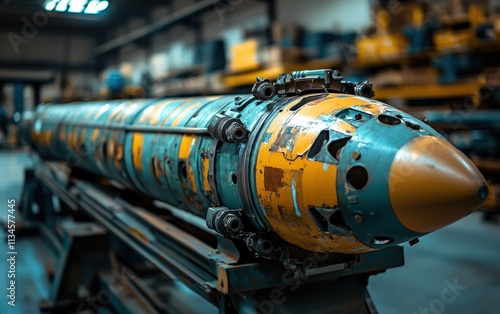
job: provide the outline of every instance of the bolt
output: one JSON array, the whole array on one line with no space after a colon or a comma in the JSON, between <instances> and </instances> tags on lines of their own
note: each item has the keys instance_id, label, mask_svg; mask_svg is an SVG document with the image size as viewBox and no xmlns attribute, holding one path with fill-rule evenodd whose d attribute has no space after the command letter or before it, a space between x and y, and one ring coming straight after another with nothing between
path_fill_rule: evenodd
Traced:
<instances>
[{"instance_id":1,"label":"bolt","mask_svg":"<svg viewBox=\"0 0 500 314\"><path fill-rule=\"evenodd\" d=\"M361 153L357 151L354 151L352 155L352 157L356 160L357 160L361 157Z\"/></svg>"}]
</instances>

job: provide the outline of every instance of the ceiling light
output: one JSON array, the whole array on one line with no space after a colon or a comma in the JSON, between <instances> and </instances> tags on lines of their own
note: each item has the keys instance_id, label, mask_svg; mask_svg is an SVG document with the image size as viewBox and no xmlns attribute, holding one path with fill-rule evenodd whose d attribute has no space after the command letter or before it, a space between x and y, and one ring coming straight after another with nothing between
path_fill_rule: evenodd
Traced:
<instances>
[{"instance_id":1,"label":"ceiling light","mask_svg":"<svg viewBox=\"0 0 500 314\"><path fill-rule=\"evenodd\" d=\"M66 11L68 6L69 0L61 0L57 5L55 9L55 10L60 12L64 12Z\"/></svg>"},{"instance_id":2,"label":"ceiling light","mask_svg":"<svg viewBox=\"0 0 500 314\"><path fill-rule=\"evenodd\" d=\"M87 0L72 0L69 7L68 12L75 13L82 13L84 10L86 3L87 5Z\"/></svg>"},{"instance_id":3,"label":"ceiling light","mask_svg":"<svg viewBox=\"0 0 500 314\"><path fill-rule=\"evenodd\" d=\"M97 14L99 12L98 7L99 1L97 0L93 0L89 2L84 12L86 14Z\"/></svg>"},{"instance_id":4,"label":"ceiling light","mask_svg":"<svg viewBox=\"0 0 500 314\"><path fill-rule=\"evenodd\" d=\"M45 2L45 9L48 11L53 11L75 13L93 14L97 14L107 9L109 5L109 1L95 0L50 0Z\"/></svg>"},{"instance_id":5,"label":"ceiling light","mask_svg":"<svg viewBox=\"0 0 500 314\"><path fill-rule=\"evenodd\" d=\"M45 8L46 10L50 11L54 10L55 6L56 8L57 1L50 1L46 3Z\"/></svg>"},{"instance_id":6,"label":"ceiling light","mask_svg":"<svg viewBox=\"0 0 500 314\"><path fill-rule=\"evenodd\" d=\"M98 5L97 6L97 7L99 11L103 11L108 7L109 3L108 1L100 1Z\"/></svg>"}]
</instances>

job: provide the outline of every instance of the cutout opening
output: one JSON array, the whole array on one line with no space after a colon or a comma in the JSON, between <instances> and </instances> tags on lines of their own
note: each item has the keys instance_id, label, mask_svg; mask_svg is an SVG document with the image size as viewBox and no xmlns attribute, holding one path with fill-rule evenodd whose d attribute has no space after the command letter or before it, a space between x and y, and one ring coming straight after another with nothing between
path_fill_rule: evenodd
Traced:
<instances>
[{"instance_id":1,"label":"cutout opening","mask_svg":"<svg viewBox=\"0 0 500 314\"><path fill-rule=\"evenodd\" d=\"M346 175L346 179L349 185L350 185L357 190L359 190L363 189L366 185L368 181L368 173L366 169L364 167L360 166L354 166L348 170Z\"/></svg>"},{"instance_id":2,"label":"cutout opening","mask_svg":"<svg viewBox=\"0 0 500 314\"><path fill-rule=\"evenodd\" d=\"M348 230L350 229L344 219L340 210L336 210L329 218L329 220L330 224L340 228Z\"/></svg>"},{"instance_id":3,"label":"cutout opening","mask_svg":"<svg viewBox=\"0 0 500 314\"><path fill-rule=\"evenodd\" d=\"M316 225L318 230L323 232L327 232L328 230L328 222L322 214L314 207L309 207L309 212L311 217Z\"/></svg>"},{"instance_id":4,"label":"cutout opening","mask_svg":"<svg viewBox=\"0 0 500 314\"><path fill-rule=\"evenodd\" d=\"M378 120L382 123L389 125L397 125L401 123L401 120L395 117L388 115L383 114L378 116Z\"/></svg>"},{"instance_id":5,"label":"cutout opening","mask_svg":"<svg viewBox=\"0 0 500 314\"><path fill-rule=\"evenodd\" d=\"M179 176L182 180L186 180L188 176L187 171L187 167L185 161L180 161L179 164L178 169L179 167Z\"/></svg>"},{"instance_id":6,"label":"cutout opening","mask_svg":"<svg viewBox=\"0 0 500 314\"><path fill-rule=\"evenodd\" d=\"M346 137L346 138L339 139L331 142L328 144L327 149L331 156L338 161L340 160L340 156L343 148L347 143L350 139L350 137Z\"/></svg>"},{"instance_id":7,"label":"cutout opening","mask_svg":"<svg viewBox=\"0 0 500 314\"><path fill-rule=\"evenodd\" d=\"M102 143L101 148L101 152L102 160L105 161L107 160L107 142L105 139Z\"/></svg>"},{"instance_id":8,"label":"cutout opening","mask_svg":"<svg viewBox=\"0 0 500 314\"><path fill-rule=\"evenodd\" d=\"M329 132L325 130L322 130L314 142L310 149L308 154L308 158L312 158L319 154L321 150L325 143L329 141Z\"/></svg>"}]
</instances>

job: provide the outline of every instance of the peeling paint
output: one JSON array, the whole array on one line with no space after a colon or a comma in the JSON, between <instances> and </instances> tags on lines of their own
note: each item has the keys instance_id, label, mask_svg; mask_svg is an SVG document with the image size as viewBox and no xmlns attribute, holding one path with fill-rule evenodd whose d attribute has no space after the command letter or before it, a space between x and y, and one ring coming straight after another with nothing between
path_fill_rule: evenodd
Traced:
<instances>
[{"instance_id":1,"label":"peeling paint","mask_svg":"<svg viewBox=\"0 0 500 314\"><path fill-rule=\"evenodd\" d=\"M264 183L265 189L266 191L277 192L279 188L283 187L284 183L283 182L283 170L278 168L269 167L265 167L264 170Z\"/></svg>"},{"instance_id":2,"label":"peeling paint","mask_svg":"<svg viewBox=\"0 0 500 314\"><path fill-rule=\"evenodd\" d=\"M302 216L300 210L298 206L297 199L297 193L295 185L295 180L293 177L291 183L292 194L292 198L294 206L295 214L299 217L301 217Z\"/></svg>"}]
</instances>

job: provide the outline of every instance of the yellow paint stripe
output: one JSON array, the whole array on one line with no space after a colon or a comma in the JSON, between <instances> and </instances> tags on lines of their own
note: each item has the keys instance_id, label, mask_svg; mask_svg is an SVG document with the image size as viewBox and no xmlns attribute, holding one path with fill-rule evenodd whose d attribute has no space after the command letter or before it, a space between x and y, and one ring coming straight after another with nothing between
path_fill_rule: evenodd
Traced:
<instances>
[{"instance_id":1,"label":"yellow paint stripe","mask_svg":"<svg viewBox=\"0 0 500 314\"><path fill-rule=\"evenodd\" d=\"M186 159L188 158L190 153L191 147L193 145L195 138L193 135L184 135L182 138L181 143L179 149L178 158L181 159Z\"/></svg>"},{"instance_id":2,"label":"yellow paint stripe","mask_svg":"<svg viewBox=\"0 0 500 314\"><path fill-rule=\"evenodd\" d=\"M143 167L142 166L142 148L144 139L144 135L140 133L133 133L132 136L132 144L133 164L135 169L139 171L142 171Z\"/></svg>"},{"instance_id":3,"label":"yellow paint stripe","mask_svg":"<svg viewBox=\"0 0 500 314\"><path fill-rule=\"evenodd\" d=\"M209 180L209 163L210 161L208 157L206 157L202 159L203 178L203 187L204 191L211 191Z\"/></svg>"}]
</instances>

